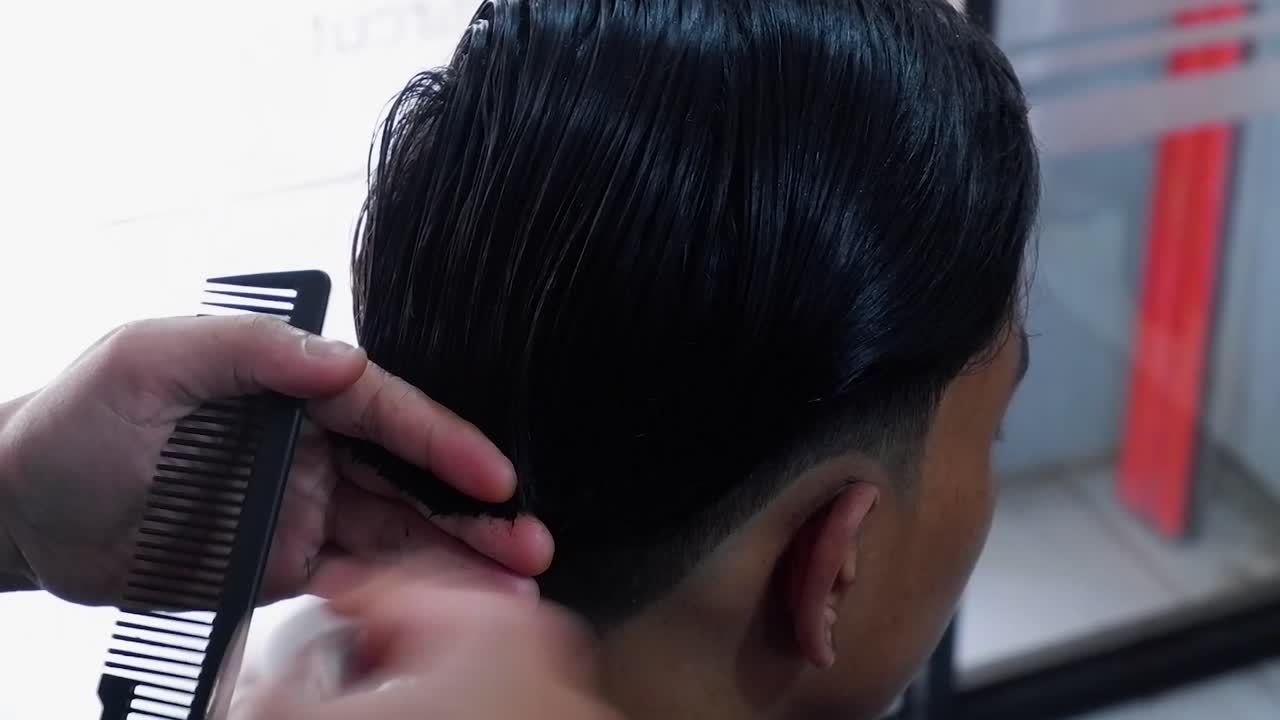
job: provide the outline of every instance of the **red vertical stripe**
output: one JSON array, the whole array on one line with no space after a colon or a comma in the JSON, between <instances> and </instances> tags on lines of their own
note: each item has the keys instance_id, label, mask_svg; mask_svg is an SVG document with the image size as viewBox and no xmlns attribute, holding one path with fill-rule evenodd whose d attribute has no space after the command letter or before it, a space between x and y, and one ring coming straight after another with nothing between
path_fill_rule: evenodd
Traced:
<instances>
[{"instance_id":1,"label":"red vertical stripe","mask_svg":"<svg viewBox=\"0 0 1280 720\"><path fill-rule=\"evenodd\" d=\"M1150 227L1134 350L1128 411L1118 468L1120 499L1149 521L1161 532L1174 538L1186 533L1190 518L1197 432L1202 411L1203 379L1211 334L1213 302L1230 169L1232 130L1225 123L1172 134L1161 141L1157 159ZM1169 71L1172 76L1222 69L1238 63L1244 53L1238 43L1229 43L1177 53L1170 61ZM1248 10L1241 5L1186 13L1178 17L1179 24L1198 24L1243 16Z\"/></svg>"}]
</instances>

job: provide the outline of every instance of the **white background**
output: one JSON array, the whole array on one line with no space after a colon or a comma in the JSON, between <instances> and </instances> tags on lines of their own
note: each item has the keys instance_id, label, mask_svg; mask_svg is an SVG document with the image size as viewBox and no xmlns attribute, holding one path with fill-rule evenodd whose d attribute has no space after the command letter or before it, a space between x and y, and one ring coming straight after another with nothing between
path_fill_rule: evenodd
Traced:
<instances>
[{"instance_id":1,"label":"white background","mask_svg":"<svg viewBox=\"0 0 1280 720\"><path fill-rule=\"evenodd\" d=\"M19 396L46 383L91 342L118 324L140 317L191 313L204 277L217 274L317 267L335 279L327 332L351 340L347 267L351 228L363 196L364 168L371 135L386 104L415 71L445 62L479 0L358 1L348 0L193 3L18 0L0 4L0 249L0 400ZM39 594L0 596L0 719L97 718L96 686L113 612L72 607Z\"/></svg>"}]
</instances>

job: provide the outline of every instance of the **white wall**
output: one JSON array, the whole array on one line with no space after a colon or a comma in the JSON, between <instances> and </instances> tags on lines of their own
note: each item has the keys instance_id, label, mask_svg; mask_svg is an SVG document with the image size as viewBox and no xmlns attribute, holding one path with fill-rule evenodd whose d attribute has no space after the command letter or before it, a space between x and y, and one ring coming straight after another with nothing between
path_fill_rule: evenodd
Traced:
<instances>
[{"instance_id":1,"label":"white wall","mask_svg":"<svg viewBox=\"0 0 1280 720\"><path fill-rule=\"evenodd\" d=\"M21 395L45 383L92 341L119 323L144 316L190 313L202 279L213 274L318 267L331 273L336 284L328 332L352 338L346 266L351 227L361 199L368 142L383 106L415 71L444 62L479 0L419 0L371 2L352 0L245 0L198 4L157 1L21 0L0 4L0 70L4 101L0 116L0 335L3 352L0 399ZM0 718L97 718L95 690L113 612L70 607L38 594L0 596Z\"/></svg>"}]
</instances>

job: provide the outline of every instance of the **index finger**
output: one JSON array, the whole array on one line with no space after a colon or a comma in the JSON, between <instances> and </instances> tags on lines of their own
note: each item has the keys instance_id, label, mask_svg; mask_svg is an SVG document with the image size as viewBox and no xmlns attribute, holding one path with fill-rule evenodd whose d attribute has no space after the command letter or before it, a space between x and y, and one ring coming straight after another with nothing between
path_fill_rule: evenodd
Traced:
<instances>
[{"instance_id":1,"label":"index finger","mask_svg":"<svg viewBox=\"0 0 1280 720\"><path fill-rule=\"evenodd\" d=\"M405 381L392 375L370 361L357 381L336 395L311 401L308 406L310 418L328 430L375 443L407 461L426 469L464 493L486 502L501 502L510 498L516 488L514 470L509 460L474 426L460 418Z\"/></svg>"}]
</instances>

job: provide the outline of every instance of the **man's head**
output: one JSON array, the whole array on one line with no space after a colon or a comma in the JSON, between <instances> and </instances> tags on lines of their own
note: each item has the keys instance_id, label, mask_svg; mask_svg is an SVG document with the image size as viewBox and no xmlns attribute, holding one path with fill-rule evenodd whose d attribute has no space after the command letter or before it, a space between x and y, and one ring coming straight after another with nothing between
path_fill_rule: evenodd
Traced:
<instances>
[{"instance_id":1,"label":"man's head","mask_svg":"<svg viewBox=\"0 0 1280 720\"><path fill-rule=\"evenodd\" d=\"M498 0L483 4L448 67L417 76L394 103L381 135L354 258L357 329L369 356L480 427L514 461L521 489L506 506L481 506L374 448L356 445L357 455L438 513L536 514L557 538L556 560L540 581L544 595L578 611L606 632L610 664L675 684L732 679L740 701L756 711L784 703L808 713L872 707L892 693L937 637L981 544L989 511L988 453L1025 352L1017 311L1023 258L1038 202L1037 163L1020 88L999 51L941 0ZM611 683L620 698L639 682Z\"/></svg>"}]
</instances>

